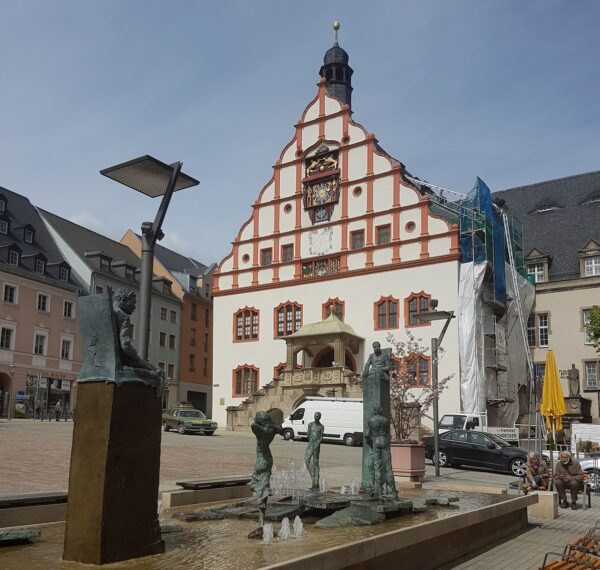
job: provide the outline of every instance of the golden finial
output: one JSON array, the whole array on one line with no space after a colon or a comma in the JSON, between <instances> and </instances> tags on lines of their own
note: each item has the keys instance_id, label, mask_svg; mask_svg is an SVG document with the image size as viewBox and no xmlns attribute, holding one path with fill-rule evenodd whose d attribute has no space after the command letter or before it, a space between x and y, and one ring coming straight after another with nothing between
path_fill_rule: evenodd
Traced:
<instances>
[{"instance_id":1,"label":"golden finial","mask_svg":"<svg viewBox=\"0 0 600 570\"><path fill-rule=\"evenodd\" d=\"M335 43L339 42L338 41L338 30L340 29L341 25L339 21L334 21L333 24L333 28L335 32Z\"/></svg>"}]
</instances>

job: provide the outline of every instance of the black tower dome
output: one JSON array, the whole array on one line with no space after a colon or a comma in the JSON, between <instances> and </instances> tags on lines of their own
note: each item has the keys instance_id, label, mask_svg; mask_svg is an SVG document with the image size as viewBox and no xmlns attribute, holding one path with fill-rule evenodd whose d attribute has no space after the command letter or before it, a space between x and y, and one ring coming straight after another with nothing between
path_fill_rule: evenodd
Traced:
<instances>
[{"instance_id":1,"label":"black tower dome","mask_svg":"<svg viewBox=\"0 0 600 570\"><path fill-rule=\"evenodd\" d=\"M352 91L351 78L353 71L348 64L349 57L346 51L340 47L337 41L337 31L339 28L339 23L335 21L334 26L336 38L334 45L325 53L323 66L320 68L319 75L326 80L326 89L328 94L338 99L338 100L351 106L351 95Z\"/></svg>"}]
</instances>

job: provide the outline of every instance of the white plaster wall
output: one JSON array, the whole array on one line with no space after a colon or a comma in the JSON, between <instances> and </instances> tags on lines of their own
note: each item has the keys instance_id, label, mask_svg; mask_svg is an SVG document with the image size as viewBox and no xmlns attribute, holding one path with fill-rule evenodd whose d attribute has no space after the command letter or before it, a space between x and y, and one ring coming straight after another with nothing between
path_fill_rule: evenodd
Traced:
<instances>
[{"instance_id":1,"label":"white plaster wall","mask_svg":"<svg viewBox=\"0 0 600 570\"><path fill-rule=\"evenodd\" d=\"M240 272L238 275L238 285L240 288L249 287L252 285L252 272L250 271L246 271L244 272Z\"/></svg>"},{"instance_id":2,"label":"white plaster wall","mask_svg":"<svg viewBox=\"0 0 600 570\"><path fill-rule=\"evenodd\" d=\"M295 209L296 207L294 202L288 201L289 202L282 203L280 209L280 232L285 232L293 230L295 226ZM291 205L292 209L288 214L284 210L287 204Z\"/></svg>"},{"instance_id":3,"label":"white plaster wall","mask_svg":"<svg viewBox=\"0 0 600 570\"><path fill-rule=\"evenodd\" d=\"M400 257L402 262L417 260L420 258L420 253L421 249L419 243L409 244L401 245L400 250Z\"/></svg>"},{"instance_id":4,"label":"white plaster wall","mask_svg":"<svg viewBox=\"0 0 600 570\"><path fill-rule=\"evenodd\" d=\"M392 295L400 300L400 327L392 332L399 338L404 338L404 300L413 291L423 290L439 300L439 307L445 310L457 310L458 262L447 263L381 272L327 281L316 281L306 284L247 292L236 295L217 296L214 300L214 388L213 416L221 425L225 425L226 417L225 406L239 404L243 400L232 396L232 371L239 365L252 364L260 369L260 384L263 385L272 379L273 367L278 363L285 360L285 342L273 338L273 312L276 305L289 300L303 304L303 325L321 320L322 304L335 295L345 302L345 322L351 325L359 335L365 337L369 354L371 343L376 340L389 347L386 337L390 331L374 331L373 304L382 296ZM445 354L440 364L440 378L454 372L455 376L452 386L444 395L440 404L440 414L459 408L457 324L454 320L444 339ZM260 312L260 338L258 342L232 343L232 321L235 311L247 305L256 307ZM414 330L426 346L430 346L431 335L439 335L442 326L435 323L428 327L421 327ZM363 358L356 357L358 369L362 368ZM225 404L219 404L222 397Z\"/></svg>"},{"instance_id":5,"label":"white plaster wall","mask_svg":"<svg viewBox=\"0 0 600 570\"><path fill-rule=\"evenodd\" d=\"M341 110L341 106L340 102L336 99L326 95L325 98L325 114L328 115L339 112Z\"/></svg>"},{"instance_id":6,"label":"white plaster wall","mask_svg":"<svg viewBox=\"0 0 600 570\"><path fill-rule=\"evenodd\" d=\"M341 117L337 117L326 121L325 126L325 139L332 140L340 141L343 136L343 121Z\"/></svg>"},{"instance_id":7,"label":"white plaster wall","mask_svg":"<svg viewBox=\"0 0 600 570\"><path fill-rule=\"evenodd\" d=\"M412 239L419 236L421 231L421 213L419 208L416 208L400 212L400 240ZM406 231L406 225L410 222L415 222L415 229L411 232Z\"/></svg>"},{"instance_id":8,"label":"white plaster wall","mask_svg":"<svg viewBox=\"0 0 600 570\"><path fill-rule=\"evenodd\" d=\"M302 144L304 149L309 148L317 142L318 138L319 129L318 124L311 124L313 125L304 126L302 129Z\"/></svg>"},{"instance_id":9,"label":"white plaster wall","mask_svg":"<svg viewBox=\"0 0 600 570\"><path fill-rule=\"evenodd\" d=\"M273 276L273 270L274 269L271 268L267 269L262 269L258 271L258 283L261 285L265 284L269 284L272 282Z\"/></svg>"},{"instance_id":10,"label":"white plaster wall","mask_svg":"<svg viewBox=\"0 0 600 570\"><path fill-rule=\"evenodd\" d=\"M365 140L365 135L363 130L355 125L349 124L348 131L351 143L359 142Z\"/></svg>"},{"instance_id":11,"label":"white plaster wall","mask_svg":"<svg viewBox=\"0 0 600 570\"><path fill-rule=\"evenodd\" d=\"M295 141L295 136L291 144L286 148L284 153L282 154L281 159L282 163L285 163L293 161L296 158L295 155L297 147Z\"/></svg>"},{"instance_id":12,"label":"white plaster wall","mask_svg":"<svg viewBox=\"0 0 600 570\"><path fill-rule=\"evenodd\" d=\"M304 121L307 122L312 120L318 118L319 108L319 104L318 99L314 99L316 100L308 107L304 116Z\"/></svg>"},{"instance_id":13,"label":"white plaster wall","mask_svg":"<svg viewBox=\"0 0 600 570\"><path fill-rule=\"evenodd\" d=\"M252 238L253 234L253 224L254 226L252 219L251 219L247 222L246 222L240 234L240 240L246 240Z\"/></svg>"},{"instance_id":14,"label":"white plaster wall","mask_svg":"<svg viewBox=\"0 0 600 570\"><path fill-rule=\"evenodd\" d=\"M259 220L259 233L262 235L268 234L272 234L274 229L274 208L271 204L270 206L261 207L258 214Z\"/></svg>"},{"instance_id":15,"label":"white plaster wall","mask_svg":"<svg viewBox=\"0 0 600 570\"><path fill-rule=\"evenodd\" d=\"M393 177L388 175L387 177L374 180L373 185L373 207L375 211L386 211L393 205Z\"/></svg>"},{"instance_id":16,"label":"white plaster wall","mask_svg":"<svg viewBox=\"0 0 600 570\"><path fill-rule=\"evenodd\" d=\"M361 215L365 213L367 208L367 199L366 184L360 184L360 185L350 185L348 193L348 211L349 217L353 217ZM354 196L353 191L359 186L362 190L361 196Z\"/></svg>"},{"instance_id":17,"label":"white plaster wall","mask_svg":"<svg viewBox=\"0 0 600 570\"><path fill-rule=\"evenodd\" d=\"M375 266L386 265L392 263L392 251L391 246L387 248L379 249L375 249L373 252L373 262Z\"/></svg>"},{"instance_id":18,"label":"white plaster wall","mask_svg":"<svg viewBox=\"0 0 600 570\"><path fill-rule=\"evenodd\" d=\"M220 271L224 272L231 271L233 268L233 256L231 255L225 259L222 263L222 267L221 267Z\"/></svg>"},{"instance_id":19,"label":"white plaster wall","mask_svg":"<svg viewBox=\"0 0 600 570\"><path fill-rule=\"evenodd\" d=\"M348 176L350 181L364 177L367 171L367 146L360 146L349 150L348 155ZM367 189L363 188L363 193Z\"/></svg>"},{"instance_id":20,"label":"white plaster wall","mask_svg":"<svg viewBox=\"0 0 600 570\"><path fill-rule=\"evenodd\" d=\"M238 251L238 267L241 269L247 268L252 266L253 247L251 243L244 243L239 246ZM244 255L248 255L250 259L248 262L244 262L242 258Z\"/></svg>"},{"instance_id":21,"label":"white plaster wall","mask_svg":"<svg viewBox=\"0 0 600 570\"><path fill-rule=\"evenodd\" d=\"M450 253L451 242L451 238L447 237L443 237L445 238L431 239L429 241L429 256L437 256L446 255Z\"/></svg>"},{"instance_id":22,"label":"white plaster wall","mask_svg":"<svg viewBox=\"0 0 600 570\"><path fill-rule=\"evenodd\" d=\"M366 253L352 253L348 255L347 260L348 270L351 271L360 269L364 269L365 265L366 257Z\"/></svg>"},{"instance_id":23,"label":"white plaster wall","mask_svg":"<svg viewBox=\"0 0 600 570\"><path fill-rule=\"evenodd\" d=\"M381 154L374 153L373 160L373 172L376 174L388 171L391 167L391 161L388 159L380 155Z\"/></svg>"},{"instance_id":24,"label":"white plaster wall","mask_svg":"<svg viewBox=\"0 0 600 570\"><path fill-rule=\"evenodd\" d=\"M288 197L294 195L296 188L296 166L287 166L280 169L280 197Z\"/></svg>"},{"instance_id":25,"label":"white plaster wall","mask_svg":"<svg viewBox=\"0 0 600 570\"><path fill-rule=\"evenodd\" d=\"M262 191L262 196L261 194L260 202L263 203L273 200L274 196L274 183L270 182L268 186Z\"/></svg>"},{"instance_id":26,"label":"white plaster wall","mask_svg":"<svg viewBox=\"0 0 600 570\"><path fill-rule=\"evenodd\" d=\"M448 223L444 220L436 217L429 216L428 229L429 234L431 235L439 233L445 233L449 231L450 227Z\"/></svg>"},{"instance_id":27,"label":"white plaster wall","mask_svg":"<svg viewBox=\"0 0 600 570\"><path fill-rule=\"evenodd\" d=\"M294 275L294 266L292 265L281 266L279 273L280 277L280 281L284 281L293 279Z\"/></svg>"},{"instance_id":28,"label":"white plaster wall","mask_svg":"<svg viewBox=\"0 0 600 570\"><path fill-rule=\"evenodd\" d=\"M400 187L400 203L402 206L406 206L414 204L419 202L420 198L419 194L413 189L405 186L401 184Z\"/></svg>"}]
</instances>

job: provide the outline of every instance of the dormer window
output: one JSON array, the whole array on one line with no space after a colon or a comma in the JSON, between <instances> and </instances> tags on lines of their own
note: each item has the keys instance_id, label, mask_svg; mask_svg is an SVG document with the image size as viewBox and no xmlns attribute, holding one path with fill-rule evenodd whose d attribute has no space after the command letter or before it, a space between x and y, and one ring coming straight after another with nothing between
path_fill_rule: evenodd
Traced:
<instances>
[{"instance_id":1,"label":"dormer window","mask_svg":"<svg viewBox=\"0 0 600 570\"><path fill-rule=\"evenodd\" d=\"M4 219L0 219L0 234L7 235L9 234L10 228L10 224L8 218L2 218Z\"/></svg>"},{"instance_id":2,"label":"dormer window","mask_svg":"<svg viewBox=\"0 0 600 570\"><path fill-rule=\"evenodd\" d=\"M0 212L4 212L6 211L7 203L6 199L4 196L0 195Z\"/></svg>"},{"instance_id":3,"label":"dormer window","mask_svg":"<svg viewBox=\"0 0 600 570\"><path fill-rule=\"evenodd\" d=\"M100 265L100 269L104 271L111 271L111 259L103 256L100 256L99 261Z\"/></svg>"},{"instance_id":4,"label":"dormer window","mask_svg":"<svg viewBox=\"0 0 600 570\"><path fill-rule=\"evenodd\" d=\"M25 243L29 244L33 244L34 238L34 232L30 229L24 229L24 234L23 239Z\"/></svg>"},{"instance_id":5,"label":"dormer window","mask_svg":"<svg viewBox=\"0 0 600 570\"><path fill-rule=\"evenodd\" d=\"M20 252L17 250L8 250L8 260L7 260L9 265L17 266L17 268L20 264Z\"/></svg>"},{"instance_id":6,"label":"dormer window","mask_svg":"<svg viewBox=\"0 0 600 570\"><path fill-rule=\"evenodd\" d=\"M531 264L527 264L527 271L528 275L532 275L535 283L540 283L546 281L545 274L545 263L533 263Z\"/></svg>"},{"instance_id":7,"label":"dormer window","mask_svg":"<svg viewBox=\"0 0 600 570\"><path fill-rule=\"evenodd\" d=\"M45 260L39 257L35 259L35 272L44 275L45 273L46 268L46 264Z\"/></svg>"},{"instance_id":8,"label":"dormer window","mask_svg":"<svg viewBox=\"0 0 600 570\"><path fill-rule=\"evenodd\" d=\"M169 282L164 281L163 284L163 293L169 295L171 294L171 283Z\"/></svg>"},{"instance_id":9,"label":"dormer window","mask_svg":"<svg viewBox=\"0 0 600 570\"><path fill-rule=\"evenodd\" d=\"M135 281L136 269L130 266L126 266L125 269L125 278L128 280Z\"/></svg>"},{"instance_id":10,"label":"dormer window","mask_svg":"<svg viewBox=\"0 0 600 570\"><path fill-rule=\"evenodd\" d=\"M584 259L584 267L585 277L589 277L596 276L600 275L600 255L596 256L591 256Z\"/></svg>"},{"instance_id":11,"label":"dormer window","mask_svg":"<svg viewBox=\"0 0 600 570\"><path fill-rule=\"evenodd\" d=\"M64 267L60 267L59 272L59 278L61 281L68 282L69 280L70 273L68 268Z\"/></svg>"}]
</instances>

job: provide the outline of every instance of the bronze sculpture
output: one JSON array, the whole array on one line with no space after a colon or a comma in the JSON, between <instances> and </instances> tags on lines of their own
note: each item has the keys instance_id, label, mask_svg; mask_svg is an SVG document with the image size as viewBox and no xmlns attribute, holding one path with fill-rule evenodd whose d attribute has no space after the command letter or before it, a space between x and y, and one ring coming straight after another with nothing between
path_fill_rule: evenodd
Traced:
<instances>
[{"instance_id":1,"label":"bronze sculpture","mask_svg":"<svg viewBox=\"0 0 600 570\"><path fill-rule=\"evenodd\" d=\"M305 453L305 464L311 476L312 482L312 489L319 489L320 473L319 461L320 449L324 431L324 426L320 423L321 413L319 412L315 412L314 417L314 421L309 423L307 432L308 444Z\"/></svg>"},{"instance_id":2,"label":"bronze sculpture","mask_svg":"<svg viewBox=\"0 0 600 570\"><path fill-rule=\"evenodd\" d=\"M390 450L390 422L383 414L382 406L376 406L373 411L373 415L368 421L365 432L365 438L368 442L371 448L371 471L373 484L371 490L371 494L376 494L379 500L383 501L385 484L392 493L394 499L398 500L398 495L392 470Z\"/></svg>"},{"instance_id":3,"label":"bronze sculpture","mask_svg":"<svg viewBox=\"0 0 600 570\"><path fill-rule=\"evenodd\" d=\"M247 536L250 538L262 538L262 529L264 524L268 497L270 493L270 481L273 464L273 458L269 447L276 434L282 434L282 429L274 425L271 416L266 412L262 411L258 411L255 415L254 421L251 426L252 431L255 436L257 441L255 466L250 483L251 488L259 509L259 527L253 531Z\"/></svg>"}]
</instances>

